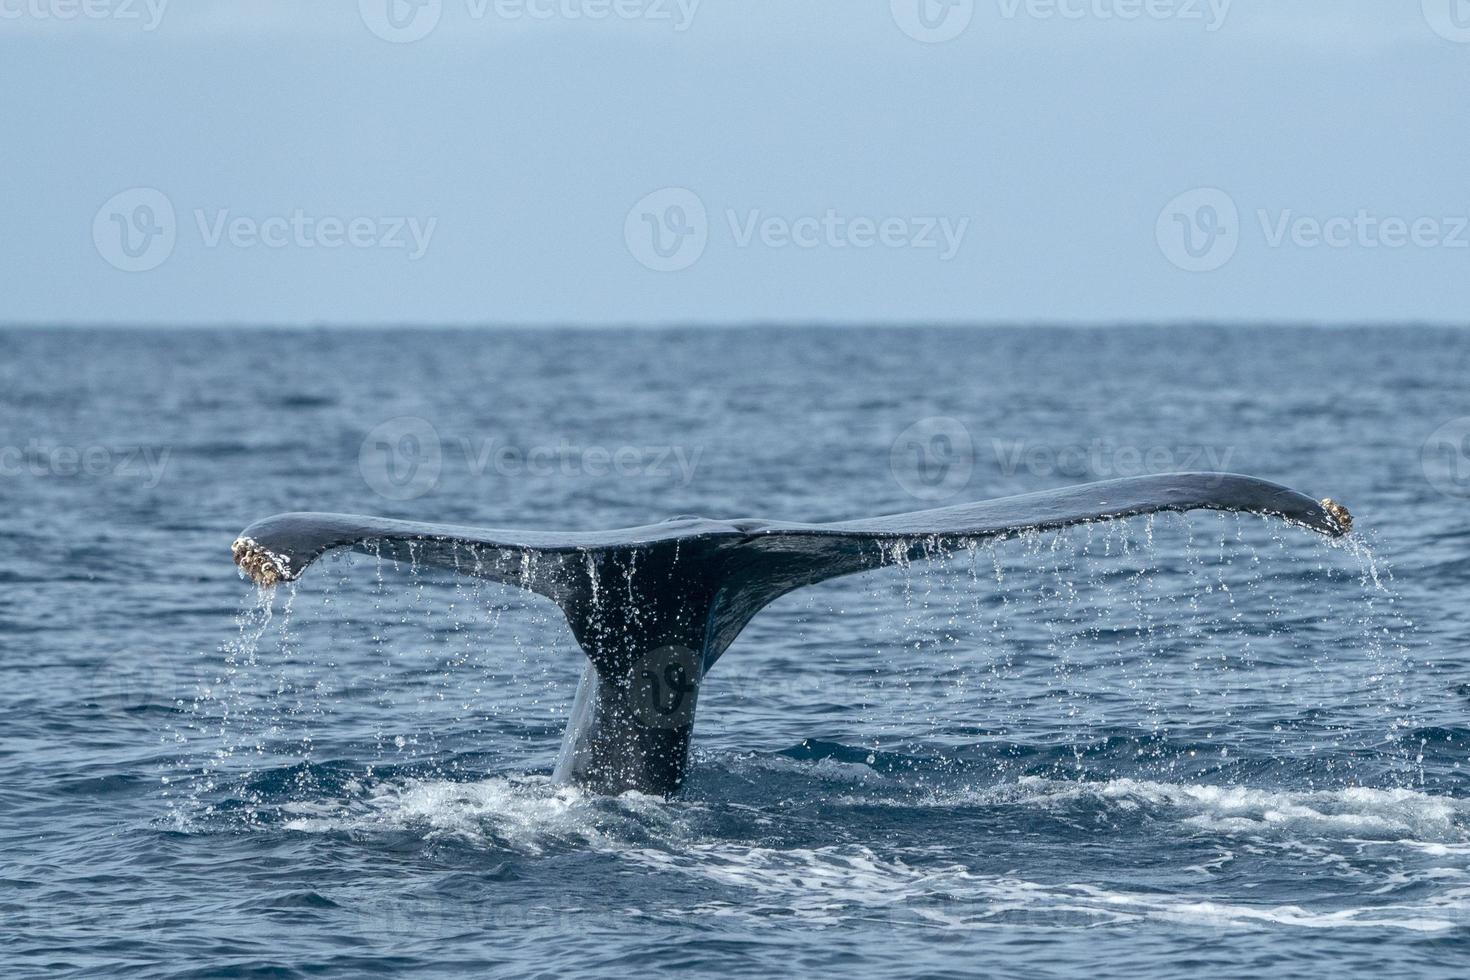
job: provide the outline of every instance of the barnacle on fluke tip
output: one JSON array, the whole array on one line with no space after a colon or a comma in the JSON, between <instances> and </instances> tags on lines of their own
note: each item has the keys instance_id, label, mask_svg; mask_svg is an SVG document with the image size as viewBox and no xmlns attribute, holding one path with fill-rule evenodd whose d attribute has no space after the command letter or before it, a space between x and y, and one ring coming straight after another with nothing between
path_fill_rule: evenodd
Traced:
<instances>
[{"instance_id":1,"label":"barnacle on fluke tip","mask_svg":"<svg viewBox=\"0 0 1470 980\"><path fill-rule=\"evenodd\" d=\"M1338 532L1345 535L1351 532L1353 524L1353 519L1351 514L1345 506L1329 497L1321 501L1322 507L1337 526Z\"/></svg>"},{"instance_id":2,"label":"barnacle on fluke tip","mask_svg":"<svg viewBox=\"0 0 1470 980\"><path fill-rule=\"evenodd\" d=\"M289 579L288 559L274 554L249 538L241 537L232 544L232 553L236 564L256 583L261 586L273 586L281 581Z\"/></svg>"}]
</instances>

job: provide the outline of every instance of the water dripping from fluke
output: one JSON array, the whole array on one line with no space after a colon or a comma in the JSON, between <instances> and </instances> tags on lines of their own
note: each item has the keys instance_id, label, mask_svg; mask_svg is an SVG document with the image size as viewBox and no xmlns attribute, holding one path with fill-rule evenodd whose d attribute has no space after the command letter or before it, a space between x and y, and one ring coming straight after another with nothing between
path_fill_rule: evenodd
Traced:
<instances>
[{"instance_id":1,"label":"water dripping from fluke","mask_svg":"<svg viewBox=\"0 0 1470 980\"><path fill-rule=\"evenodd\" d=\"M1254 478L1214 474L1173 474L1112 481L913 513L827 524L802 524L757 520L683 520L609 532L520 532L425 524L346 515L288 514L258 522L243 532L234 549L236 561L262 587L296 579L322 554L344 548L410 562L412 568L442 567L527 589L558 604L587 658L555 778L608 794L632 790L669 796L681 789L688 769L694 710L704 676L762 607L790 592L822 581L894 565L907 570L915 562L932 562L983 543L1138 516L1203 509L1270 516L1335 537L1347 533L1352 521L1345 508Z\"/></svg>"}]
</instances>

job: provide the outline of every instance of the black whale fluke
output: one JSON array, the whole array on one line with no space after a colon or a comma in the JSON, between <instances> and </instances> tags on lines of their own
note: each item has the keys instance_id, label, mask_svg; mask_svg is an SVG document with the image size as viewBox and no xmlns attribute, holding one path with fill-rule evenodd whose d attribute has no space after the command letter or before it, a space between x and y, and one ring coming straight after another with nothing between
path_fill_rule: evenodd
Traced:
<instances>
[{"instance_id":1,"label":"black whale fluke","mask_svg":"<svg viewBox=\"0 0 1470 980\"><path fill-rule=\"evenodd\" d=\"M262 586L296 578L321 554L341 548L386 555L519 586L556 601L590 661L578 689L556 776L602 792L675 793L685 778L697 696L705 674L758 611L778 597L805 585L1016 533L1162 512L1207 509L1268 514L1333 537L1351 529L1348 511L1331 500L1317 501L1285 487L1243 476L1203 472L1110 481L924 511L829 524L683 518L631 529L595 533L493 530L333 514L292 513L251 524L234 544L235 561Z\"/></svg>"}]
</instances>

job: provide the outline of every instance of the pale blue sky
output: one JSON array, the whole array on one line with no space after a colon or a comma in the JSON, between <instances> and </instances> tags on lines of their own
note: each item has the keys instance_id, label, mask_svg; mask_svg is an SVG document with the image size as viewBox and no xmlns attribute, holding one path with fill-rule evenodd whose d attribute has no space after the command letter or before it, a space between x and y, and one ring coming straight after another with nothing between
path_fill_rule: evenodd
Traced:
<instances>
[{"instance_id":1,"label":"pale blue sky","mask_svg":"<svg viewBox=\"0 0 1470 980\"><path fill-rule=\"evenodd\" d=\"M416 0L318 1L0 0L0 322L243 323L542 323L1298 320L1461 322L1470 306L1470 0L792 0Z\"/></svg>"}]
</instances>

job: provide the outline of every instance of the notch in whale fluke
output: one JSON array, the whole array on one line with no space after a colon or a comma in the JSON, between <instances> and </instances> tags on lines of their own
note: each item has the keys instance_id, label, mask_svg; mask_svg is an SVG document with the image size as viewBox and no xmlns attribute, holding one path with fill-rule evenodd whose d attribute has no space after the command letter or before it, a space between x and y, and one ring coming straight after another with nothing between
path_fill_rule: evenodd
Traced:
<instances>
[{"instance_id":1,"label":"notch in whale fluke","mask_svg":"<svg viewBox=\"0 0 1470 980\"><path fill-rule=\"evenodd\" d=\"M269 518L248 527L234 544L235 562L261 586L295 579L322 554L340 547L402 558L523 587L557 602L590 662L578 692L557 776L603 791L675 792L683 781L699 683L748 622L769 602L804 585L926 556L940 550L1021 533L1156 513L1207 509L1268 515L1334 537L1349 533L1353 521L1346 508L1330 499L1318 501L1280 485L1238 475L1196 472L1110 481L930 510L828 524L682 518L642 527L602 532L511 531L419 523L349 515L298 513ZM599 578L616 574L617 588L599 588Z\"/></svg>"}]
</instances>

